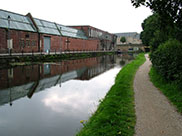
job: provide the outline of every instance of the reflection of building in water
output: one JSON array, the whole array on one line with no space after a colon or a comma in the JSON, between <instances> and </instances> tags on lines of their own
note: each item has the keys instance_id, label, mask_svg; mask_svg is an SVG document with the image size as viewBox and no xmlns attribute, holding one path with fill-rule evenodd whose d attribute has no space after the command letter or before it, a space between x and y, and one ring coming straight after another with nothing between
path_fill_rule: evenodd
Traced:
<instances>
[{"instance_id":1,"label":"reflection of building in water","mask_svg":"<svg viewBox=\"0 0 182 136\"><path fill-rule=\"evenodd\" d=\"M121 53L123 54L118 54L116 60L116 64L123 66L127 64L134 59L137 55L138 54L130 53Z\"/></svg>"},{"instance_id":2,"label":"reflection of building in water","mask_svg":"<svg viewBox=\"0 0 182 136\"><path fill-rule=\"evenodd\" d=\"M53 64L42 64L27 66L22 66L16 67L12 69L6 69L0 70L0 80L3 82L0 82L0 106L9 102L11 106L12 101L13 101L22 97L28 96L30 99L34 93L37 92L41 91L56 85L67 81L72 79L76 79L87 80L104 72L108 70L114 66L115 58L114 56L101 56L103 57L98 57L90 58L75 60L68 60L61 62Z\"/></svg>"},{"instance_id":3,"label":"reflection of building in water","mask_svg":"<svg viewBox=\"0 0 182 136\"><path fill-rule=\"evenodd\" d=\"M89 80L89 79L94 77L110 69L115 65L112 64L115 64L115 60L116 60L115 56L102 56L101 58L100 56L100 60L101 64L100 62L97 66L94 66L86 70L82 76L79 78L82 80Z\"/></svg>"}]
</instances>

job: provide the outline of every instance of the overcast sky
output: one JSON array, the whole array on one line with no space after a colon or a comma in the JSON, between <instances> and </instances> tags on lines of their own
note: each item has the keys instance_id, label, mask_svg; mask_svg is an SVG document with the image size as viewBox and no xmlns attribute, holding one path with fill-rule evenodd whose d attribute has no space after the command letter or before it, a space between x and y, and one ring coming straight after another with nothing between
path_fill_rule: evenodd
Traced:
<instances>
[{"instance_id":1,"label":"overcast sky","mask_svg":"<svg viewBox=\"0 0 182 136\"><path fill-rule=\"evenodd\" d=\"M145 18L152 14L148 8L142 7L136 9L132 5L130 0L48 0L50 1L44 0L2 0L0 4L0 9L6 10L17 13L25 15L29 12L31 13L33 17L42 19L58 23L64 25L90 25L97 28L107 31L111 33L130 32L142 32L141 24Z\"/></svg>"}]
</instances>

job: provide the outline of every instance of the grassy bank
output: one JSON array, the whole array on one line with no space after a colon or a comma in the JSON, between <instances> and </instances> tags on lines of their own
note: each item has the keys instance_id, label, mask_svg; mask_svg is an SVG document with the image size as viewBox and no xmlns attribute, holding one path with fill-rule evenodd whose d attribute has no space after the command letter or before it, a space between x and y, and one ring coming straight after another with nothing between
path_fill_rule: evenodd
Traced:
<instances>
[{"instance_id":1,"label":"grassy bank","mask_svg":"<svg viewBox=\"0 0 182 136\"><path fill-rule=\"evenodd\" d=\"M135 74L140 65L144 63L145 59L144 54L140 54L136 59L124 67L118 74L115 80L115 83L105 97L100 103L97 110L90 118L87 122L83 123L84 126L77 135L78 136L133 136L134 132L135 123L136 121L134 105L134 99L133 82Z\"/></svg>"},{"instance_id":2,"label":"grassy bank","mask_svg":"<svg viewBox=\"0 0 182 136\"><path fill-rule=\"evenodd\" d=\"M180 87L179 88L179 84L171 83L168 82L160 76L154 68L151 68L149 75L150 75L150 78L154 85L161 90L166 97L174 104L172 105L175 105L177 109L181 114L182 112L182 91Z\"/></svg>"}]
</instances>

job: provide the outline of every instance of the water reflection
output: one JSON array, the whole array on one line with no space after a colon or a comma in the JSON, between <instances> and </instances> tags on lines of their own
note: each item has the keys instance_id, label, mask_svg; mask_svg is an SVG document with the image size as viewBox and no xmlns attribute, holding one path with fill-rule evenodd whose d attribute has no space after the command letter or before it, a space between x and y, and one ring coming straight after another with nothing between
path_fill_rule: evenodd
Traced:
<instances>
[{"instance_id":1,"label":"water reflection","mask_svg":"<svg viewBox=\"0 0 182 136\"><path fill-rule=\"evenodd\" d=\"M114 67L115 57L113 56L101 56L103 57L87 58L88 59L71 60L63 61L59 63L47 64L43 64L27 66L16 67L12 69L6 69L0 70L1 79L0 86L0 105L2 105L9 102L11 106L13 101L22 97L24 97L27 95L30 99L35 92L39 92L46 89L47 88L49 88L58 84L61 86L61 84L69 80L74 79L84 80L88 80L100 74L113 67Z\"/></svg>"},{"instance_id":2,"label":"water reflection","mask_svg":"<svg viewBox=\"0 0 182 136\"><path fill-rule=\"evenodd\" d=\"M32 136L36 135L43 136L73 136L79 129L81 127L80 120L87 120L89 115L95 111L98 104L99 99L103 98L114 82L115 77L121 68L122 67L117 67L121 64L115 65L122 60L126 61L124 56L120 57L112 56L103 56L101 57L97 57L84 59L63 61L58 63L41 64L29 66L21 66L9 69L4 69L0 70L0 134L3 136L10 136L14 135L23 136ZM30 98L32 99L27 99L26 97Z\"/></svg>"},{"instance_id":3,"label":"water reflection","mask_svg":"<svg viewBox=\"0 0 182 136\"><path fill-rule=\"evenodd\" d=\"M71 80L67 82L62 84L61 89L59 86L55 86L53 91L49 91L46 96L42 101L44 104L52 110L63 114L69 116L74 114L74 116L81 116L83 119L83 113L89 109L90 109L89 114L95 111L96 106L94 106L98 104L99 99L103 97L107 92L111 86L114 82L114 78L117 73L119 72L120 68L118 67L113 69L112 69L101 75L88 81ZM88 112L86 112L86 116L88 116ZM85 120L87 117L84 118Z\"/></svg>"}]
</instances>

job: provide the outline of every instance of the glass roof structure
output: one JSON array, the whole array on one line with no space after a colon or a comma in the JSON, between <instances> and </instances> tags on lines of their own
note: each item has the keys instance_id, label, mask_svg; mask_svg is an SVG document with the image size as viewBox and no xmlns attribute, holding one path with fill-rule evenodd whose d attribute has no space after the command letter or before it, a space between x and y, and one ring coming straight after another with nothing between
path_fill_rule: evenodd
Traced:
<instances>
[{"instance_id":1,"label":"glass roof structure","mask_svg":"<svg viewBox=\"0 0 182 136\"><path fill-rule=\"evenodd\" d=\"M7 28L18 30L34 32L37 32L45 34L55 35L69 37L83 39L88 39L83 31L75 28L69 27L44 20L39 19L35 18L33 18L33 22L31 20L28 16L26 16L14 13L7 11L1 10L0 8L0 28ZM38 31L36 28L33 23L34 22L38 28ZM8 17L10 17L9 21L8 22Z\"/></svg>"},{"instance_id":2,"label":"glass roof structure","mask_svg":"<svg viewBox=\"0 0 182 136\"><path fill-rule=\"evenodd\" d=\"M10 12L6 11L0 9L0 27L3 28L7 28L19 30L29 31L33 32L37 32L33 24L29 18L25 16ZM10 18L9 25L8 23L8 15Z\"/></svg>"},{"instance_id":3,"label":"glass roof structure","mask_svg":"<svg viewBox=\"0 0 182 136\"><path fill-rule=\"evenodd\" d=\"M52 22L50 22L43 20L34 18L34 20L37 25L39 29L40 34L41 33L50 34L57 35L61 35L58 29L57 28L56 24Z\"/></svg>"},{"instance_id":4,"label":"glass roof structure","mask_svg":"<svg viewBox=\"0 0 182 136\"><path fill-rule=\"evenodd\" d=\"M78 38L85 39L89 39L84 35L86 34L82 31L81 30L69 27L58 24L57 25L57 26L62 35L62 36L69 37Z\"/></svg>"}]
</instances>

